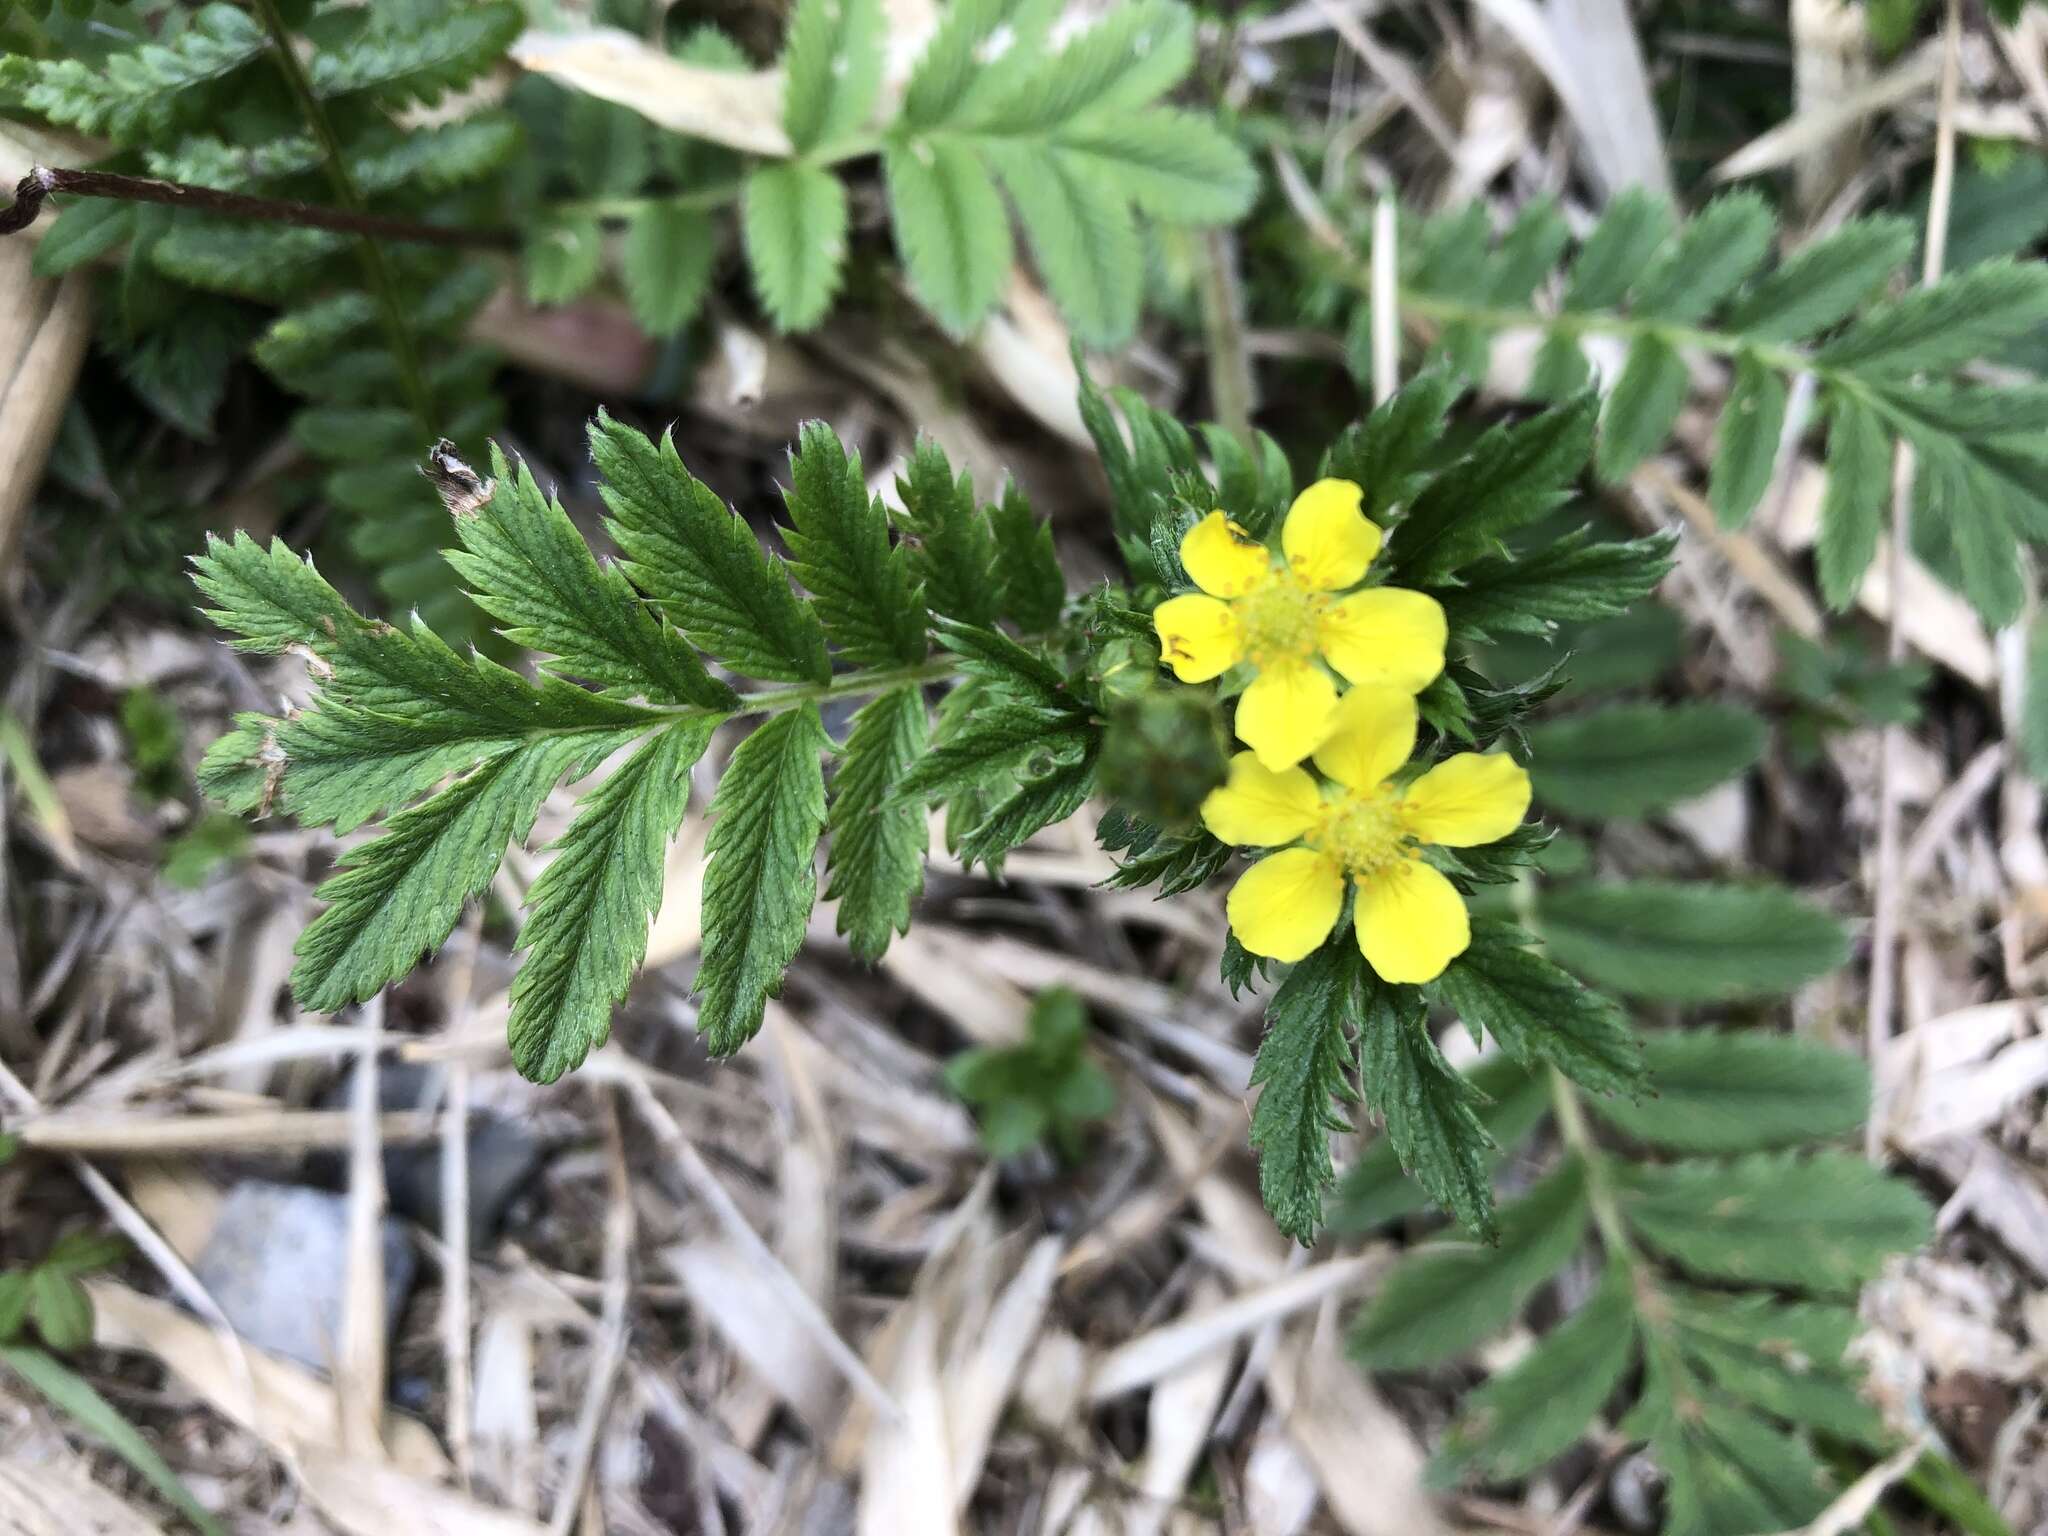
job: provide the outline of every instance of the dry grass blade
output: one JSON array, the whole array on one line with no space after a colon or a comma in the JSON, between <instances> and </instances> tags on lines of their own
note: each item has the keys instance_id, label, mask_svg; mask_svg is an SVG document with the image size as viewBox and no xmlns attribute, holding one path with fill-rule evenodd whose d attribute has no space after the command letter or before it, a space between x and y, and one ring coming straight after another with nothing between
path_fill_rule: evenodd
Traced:
<instances>
[{"instance_id":1,"label":"dry grass blade","mask_svg":"<svg viewBox=\"0 0 2048 1536\"><path fill-rule=\"evenodd\" d=\"M1428 136L1453 164L1459 160L1458 135L1429 94L1426 84L1405 58L1378 43L1359 21L1333 0L1315 0L1331 28L1415 118Z\"/></svg>"},{"instance_id":2,"label":"dry grass blade","mask_svg":"<svg viewBox=\"0 0 2048 1536\"><path fill-rule=\"evenodd\" d=\"M52 1153L171 1156L200 1153L249 1152L291 1152L348 1147L356 1128L350 1111L276 1109L206 1114L164 1115L134 1111L54 1111L23 1120L16 1131L25 1146ZM386 1145L425 1142L437 1134L434 1115L408 1111L383 1114L377 1120L377 1136Z\"/></svg>"},{"instance_id":3,"label":"dry grass blade","mask_svg":"<svg viewBox=\"0 0 2048 1536\"><path fill-rule=\"evenodd\" d=\"M1208 1439L1209 1431L1230 1381L1231 1365L1228 1353L1220 1351L1194 1358L1157 1382L1146 1406L1146 1451L1136 1479L1144 1498L1127 1512L1124 1536L1159 1536ZM1222 1303L1222 1286L1212 1278L1197 1284L1191 1301L1196 1312L1210 1310Z\"/></svg>"},{"instance_id":4,"label":"dry grass blade","mask_svg":"<svg viewBox=\"0 0 2048 1536\"><path fill-rule=\"evenodd\" d=\"M2032 1010L2015 1003L1983 1005L1927 1021L1890 1041L1878 1087L1887 1112L1882 1141L1902 1151L1919 1154L1942 1142L1971 1135L1997 1125L2009 1111L2048 1083L2048 1036L2021 1032L2033 1025Z\"/></svg>"},{"instance_id":5,"label":"dry grass blade","mask_svg":"<svg viewBox=\"0 0 2048 1536\"><path fill-rule=\"evenodd\" d=\"M731 1243L755 1267L759 1281L777 1296L787 1310L789 1322L810 1336L834 1366L872 1408L890 1419L899 1418L902 1410L849 1345L840 1338L812 1298L761 1238L648 1085L634 1078L628 1085L637 1110L654 1130L691 1195L703 1201Z\"/></svg>"},{"instance_id":6,"label":"dry grass blade","mask_svg":"<svg viewBox=\"0 0 2048 1536\"><path fill-rule=\"evenodd\" d=\"M94 1482L86 1466L38 1456L32 1459L0 1458L0 1536L162 1536L162 1529L154 1519Z\"/></svg>"},{"instance_id":7,"label":"dry grass blade","mask_svg":"<svg viewBox=\"0 0 2048 1536\"><path fill-rule=\"evenodd\" d=\"M1098 1402L1156 1382L1193 1361L1230 1348L1266 1324L1288 1316L1360 1284L1381 1266L1377 1256L1330 1260L1214 1305L1134 1338L1102 1357L1089 1384L1089 1398Z\"/></svg>"},{"instance_id":8,"label":"dry grass blade","mask_svg":"<svg viewBox=\"0 0 2048 1536\"><path fill-rule=\"evenodd\" d=\"M469 1536L543 1536L545 1528L525 1517L488 1506L383 1460L352 1458L323 1447L312 1447L298 1457L295 1467L306 1493L323 1518L348 1536Z\"/></svg>"},{"instance_id":9,"label":"dry grass blade","mask_svg":"<svg viewBox=\"0 0 2048 1536\"><path fill-rule=\"evenodd\" d=\"M1269 1377L1271 1391L1291 1435L1318 1474L1329 1512L1350 1536L1449 1536L1449 1528L1424 1484L1425 1456L1413 1433L1347 1361L1327 1311L1316 1326L1297 1325L1277 1356Z\"/></svg>"},{"instance_id":10,"label":"dry grass blade","mask_svg":"<svg viewBox=\"0 0 2048 1536\"><path fill-rule=\"evenodd\" d=\"M179 1381L225 1417L247 1429L286 1460L308 1448L340 1454L332 1389L304 1368L253 1348L246 1348L247 1373L236 1370L231 1352L214 1331L176 1308L109 1280L87 1283L95 1313L95 1343L104 1348L135 1351L154 1357ZM451 1470L431 1433L418 1422L387 1413L380 1434L392 1466L421 1478L441 1479Z\"/></svg>"},{"instance_id":11,"label":"dry grass blade","mask_svg":"<svg viewBox=\"0 0 2048 1536\"><path fill-rule=\"evenodd\" d=\"M606 1155L609 1196L605 1225L604 1292L597 1344L575 1426L566 1467L548 1529L551 1536L567 1536L577 1521L628 1340L628 1307L631 1295L631 1261L636 1228L631 1178L628 1171L614 1091L599 1088Z\"/></svg>"},{"instance_id":12,"label":"dry grass blade","mask_svg":"<svg viewBox=\"0 0 2048 1536\"><path fill-rule=\"evenodd\" d=\"M939 1319L936 1307L912 1301L909 1318L899 1334L890 1386L901 1407L897 1420L876 1425L866 1436L863 1459L857 1536L896 1536L905 1531L950 1536L957 1532L955 1484L939 1347Z\"/></svg>"},{"instance_id":13,"label":"dry grass blade","mask_svg":"<svg viewBox=\"0 0 2048 1536\"><path fill-rule=\"evenodd\" d=\"M1591 168L1610 193L1639 185L1670 196L1673 184L1656 106L1631 10L1622 0L1548 0L1545 7L1552 40L1576 86L1563 100L1579 105L1573 119L1584 139Z\"/></svg>"},{"instance_id":14,"label":"dry grass blade","mask_svg":"<svg viewBox=\"0 0 2048 1536\"><path fill-rule=\"evenodd\" d=\"M738 71L687 64L627 33L606 27L581 31L557 33L529 31L514 44L510 57L522 68L552 78L564 87L627 107L667 130L753 154L787 158L793 151L781 122L782 82L778 71Z\"/></svg>"},{"instance_id":15,"label":"dry grass blade","mask_svg":"<svg viewBox=\"0 0 2048 1536\"><path fill-rule=\"evenodd\" d=\"M32 248L25 242L9 242L0 249L0 355L0 461L10 468L0 488L0 591L13 590L26 570L19 554L27 510L58 430L92 334L91 277L82 271L52 283L31 274Z\"/></svg>"},{"instance_id":16,"label":"dry grass blade","mask_svg":"<svg viewBox=\"0 0 2048 1536\"><path fill-rule=\"evenodd\" d=\"M1845 1536L1862 1529L1885 1495L1910 1474L1929 1449L1932 1442L1923 1435L1872 1467L1839 1494L1823 1513L1807 1524L1779 1536Z\"/></svg>"},{"instance_id":17,"label":"dry grass blade","mask_svg":"<svg viewBox=\"0 0 2048 1536\"><path fill-rule=\"evenodd\" d=\"M1935 42L1913 52L1873 80L1808 111L1800 112L1748 143L1716 165L1711 174L1716 181L1736 180L1783 168L1821 151L1845 132L1877 114L1923 97L1934 89L1941 74L1941 45Z\"/></svg>"},{"instance_id":18,"label":"dry grass blade","mask_svg":"<svg viewBox=\"0 0 2048 1536\"><path fill-rule=\"evenodd\" d=\"M381 1141L378 1135L378 1046L381 1038L382 1002L378 998L363 1009L363 1021L371 1036L355 1067L351 1089L346 1256L340 1336L337 1342L334 1374L340 1439L343 1451L361 1458L381 1456L378 1434L386 1392L387 1329L383 1234L386 1205Z\"/></svg>"},{"instance_id":19,"label":"dry grass blade","mask_svg":"<svg viewBox=\"0 0 2048 1536\"><path fill-rule=\"evenodd\" d=\"M945 1385L956 1508L964 1510L982 1476L985 1459L1001 1414L1016 1388L1030 1350L1037 1340L1051 1301L1065 1241L1049 1235L1034 1243L1010 1282L996 1298L983 1328L965 1343L964 1358L954 1358L949 1365Z\"/></svg>"}]
</instances>

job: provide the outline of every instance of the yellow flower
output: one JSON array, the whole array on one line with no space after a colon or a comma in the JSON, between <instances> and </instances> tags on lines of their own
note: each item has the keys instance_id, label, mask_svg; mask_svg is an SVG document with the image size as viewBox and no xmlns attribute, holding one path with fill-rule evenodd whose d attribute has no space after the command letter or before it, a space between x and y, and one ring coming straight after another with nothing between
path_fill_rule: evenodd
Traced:
<instances>
[{"instance_id":1,"label":"yellow flower","mask_svg":"<svg viewBox=\"0 0 2048 1536\"><path fill-rule=\"evenodd\" d=\"M1356 887L1355 930L1361 950L1374 971L1386 982L1417 984L1435 979L1470 942L1469 916L1462 896L1446 877L1420 858L1421 844L1467 848L1504 838L1522 821L1532 797L1527 772L1506 755L1467 753L1447 758L1402 789L1386 782L1413 751L1417 728L1415 699L1397 688L1359 687L1344 695L1334 731L1313 757L1327 787L1299 766L1272 772L1250 751L1233 758L1227 781L1204 800L1203 820L1218 839L1241 846L1279 847L1240 877L1226 900L1229 923L1246 950L1278 960L1298 961L1322 945L1339 918L1347 879Z\"/></svg>"},{"instance_id":2,"label":"yellow flower","mask_svg":"<svg viewBox=\"0 0 2048 1536\"><path fill-rule=\"evenodd\" d=\"M1338 698L1336 683L1317 658L1350 684L1383 684L1416 694L1443 671L1447 624L1441 605L1426 594L1383 586L1336 597L1361 581L1382 543L1382 531L1362 514L1360 487L1349 481L1325 478L1296 497L1281 528L1283 562L1220 510L1189 529L1180 546L1181 559L1199 592L1170 598L1153 613L1163 656L1183 683L1205 682L1246 661L1257 671L1237 704L1236 732L1269 771L1294 767L1321 745L1332 727Z\"/></svg>"}]
</instances>

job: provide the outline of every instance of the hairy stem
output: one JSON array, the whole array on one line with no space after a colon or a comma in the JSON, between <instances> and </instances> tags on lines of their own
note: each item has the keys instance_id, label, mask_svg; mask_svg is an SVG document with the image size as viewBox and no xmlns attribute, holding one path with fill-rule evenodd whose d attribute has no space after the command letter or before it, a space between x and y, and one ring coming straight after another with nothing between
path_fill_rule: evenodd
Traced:
<instances>
[{"instance_id":1,"label":"hairy stem","mask_svg":"<svg viewBox=\"0 0 2048 1536\"><path fill-rule=\"evenodd\" d=\"M1654 333L1675 347L1729 356L1745 350L1777 370L1788 373L1811 372L1832 382L1838 377L1795 345L1754 341L1740 335L1606 311L1545 313L1532 308L1483 306L1403 289L1400 296L1401 310L1443 323L1471 323L1489 331L1530 328L1552 333L1608 335L1631 341Z\"/></svg>"},{"instance_id":2,"label":"hairy stem","mask_svg":"<svg viewBox=\"0 0 2048 1536\"><path fill-rule=\"evenodd\" d=\"M1208 378L1213 416L1250 451L1257 452L1251 419L1257 404L1257 390L1246 341L1244 296L1238 266L1236 239L1223 230L1192 231L1187 238L1195 267L1197 297L1208 346Z\"/></svg>"},{"instance_id":3,"label":"hairy stem","mask_svg":"<svg viewBox=\"0 0 2048 1536\"><path fill-rule=\"evenodd\" d=\"M806 705L884 693L897 687L947 681L960 675L960 668L949 658L932 658L920 663L901 667L848 672L821 684L806 684L740 695L739 703L728 710L694 705L659 708L657 713L680 719L775 715Z\"/></svg>"},{"instance_id":4,"label":"hairy stem","mask_svg":"<svg viewBox=\"0 0 2048 1536\"><path fill-rule=\"evenodd\" d=\"M157 204L226 216L376 238L470 249L514 249L518 242L514 232L421 223L377 214L280 199L269 199L175 181L100 171L36 166L16 184L14 204L0 213L0 236L18 233L33 223L47 197L54 194Z\"/></svg>"},{"instance_id":5,"label":"hairy stem","mask_svg":"<svg viewBox=\"0 0 2048 1536\"><path fill-rule=\"evenodd\" d=\"M1642 1263L1622 1216L1610 1159L1594 1138L1577 1090L1558 1068L1549 1067L1550 1092L1561 1139L1584 1168L1587 1196L1594 1223L1611 1258L1625 1265L1634 1274L1641 1275Z\"/></svg>"},{"instance_id":6,"label":"hairy stem","mask_svg":"<svg viewBox=\"0 0 2048 1536\"><path fill-rule=\"evenodd\" d=\"M338 136L312 85L275 0L253 0L255 10L268 33L279 68L321 150L328 179L342 208L359 216L366 214L365 202L347 166ZM371 235L357 235L356 246L365 277L376 303L397 365L402 392L424 433L436 432L433 404L425 383L414 338L383 250Z\"/></svg>"},{"instance_id":7,"label":"hairy stem","mask_svg":"<svg viewBox=\"0 0 2048 1536\"><path fill-rule=\"evenodd\" d=\"M720 209L741 201L748 177L742 176L687 191L562 200L548 205L552 212L623 221L649 209L704 211ZM840 141L831 148L787 158L826 168L881 154L884 141L877 135L864 135Z\"/></svg>"}]
</instances>

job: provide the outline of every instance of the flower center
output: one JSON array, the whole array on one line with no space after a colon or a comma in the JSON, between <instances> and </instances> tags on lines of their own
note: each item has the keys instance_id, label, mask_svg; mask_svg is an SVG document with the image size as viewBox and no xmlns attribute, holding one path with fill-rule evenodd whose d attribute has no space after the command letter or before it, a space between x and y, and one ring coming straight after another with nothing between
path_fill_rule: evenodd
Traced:
<instances>
[{"instance_id":1,"label":"flower center","mask_svg":"<svg viewBox=\"0 0 2048 1536\"><path fill-rule=\"evenodd\" d=\"M1243 633L1246 658L1261 668L1283 660L1309 660L1315 653L1317 621L1329 598L1306 589L1288 573L1281 573L1259 590L1239 600L1237 607Z\"/></svg>"},{"instance_id":2,"label":"flower center","mask_svg":"<svg viewBox=\"0 0 2048 1536\"><path fill-rule=\"evenodd\" d=\"M1313 845L1339 862L1354 877L1364 877L1408 855L1408 838L1401 820L1398 796L1382 788L1364 792L1351 791L1325 805L1322 823L1310 839Z\"/></svg>"}]
</instances>

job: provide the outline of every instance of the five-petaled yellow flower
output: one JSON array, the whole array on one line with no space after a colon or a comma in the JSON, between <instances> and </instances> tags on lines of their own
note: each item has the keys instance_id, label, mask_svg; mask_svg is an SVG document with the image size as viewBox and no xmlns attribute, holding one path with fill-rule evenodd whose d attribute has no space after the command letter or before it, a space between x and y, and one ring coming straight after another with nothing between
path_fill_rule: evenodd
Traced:
<instances>
[{"instance_id":1,"label":"five-petaled yellow flower","mask_svg":"<svg viewBox=\"0 0 2048 1536\"><path fill-rule=\"evenodd\" d=\"M1443 608L1427 594L1382 586L1338 596L1361 581L1382 543L1382 531L1362 514L1360 487L1349 481L1325 478L1296 497L1281 528L1282 562L1221 511L1213 512L1187 532L1179 546L1184 567L1201 592L1169 598L1153 612L1163 657L1183 683L1213 680L1242 661L1257 672L1236 705L1236 733L1268 771L1292 768L1323 744L1335 724L1338 686L1319 659L1347 683L1384 685L1414 695L1443 671L1447 626Z\"/></svg>"},{"instance_id":2,"label":"five-petaled yellow flower","mask_svg":"<svg viewBox=\"0 0 2048 1536\"><path fill-rule=\"evenodd\" d=\"M1211 833L1230 844L1281 848L1255 863L1237 882L1226 899L1229 924L1246 950L1281 961L1299 961L1323 944L1339 918L1347 879L1357 888L1354 925L1361 952L1374 971L1388 983L1418 984L1434 980L1470 943L1469 914L1457 887L1420 857L1421 844L1466 848L1496 841L1520 824L1531 801L1527 772L1506 755L1466 753L1447 758L1403 788L1387 782L1413 752L1418 727L1415 699L1400 689L1372 686L1351 689L1339 705L1336 727L1313 757L1327 788L1299 766L1273 772L1251 751L1234 756L1226 783L1208 795L1201 814Z\"/></svg>"}]
</instances>

